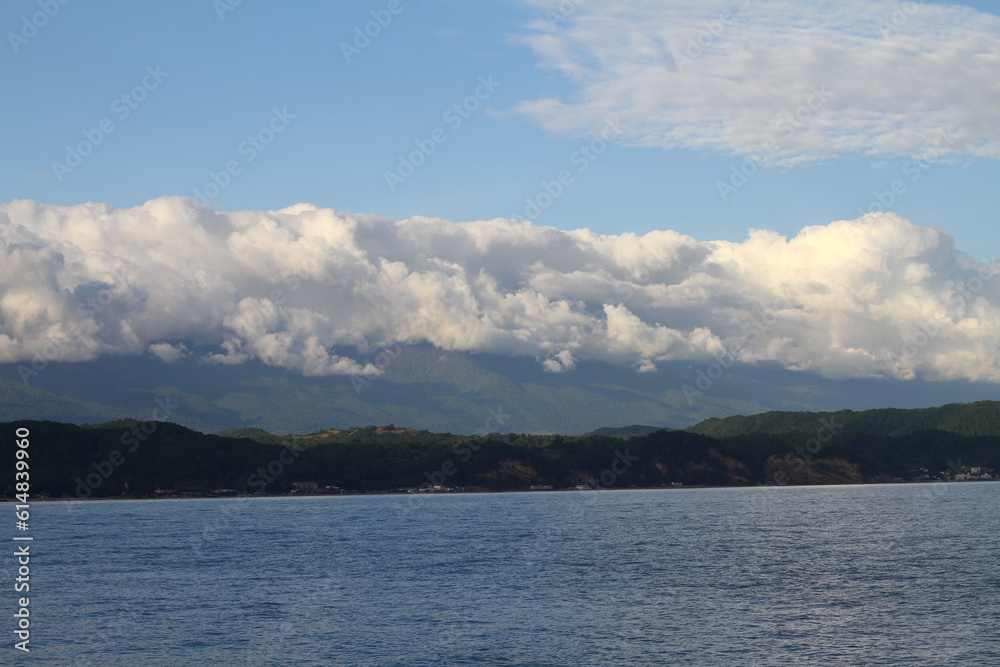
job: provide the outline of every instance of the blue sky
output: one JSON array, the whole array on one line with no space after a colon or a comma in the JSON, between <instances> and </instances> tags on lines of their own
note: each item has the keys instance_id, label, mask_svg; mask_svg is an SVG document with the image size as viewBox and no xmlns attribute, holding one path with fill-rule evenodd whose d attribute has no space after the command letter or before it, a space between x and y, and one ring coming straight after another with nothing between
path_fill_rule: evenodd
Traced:
<instances>
[{"instance_id":1,"label":"blue sky","mask_svg":"<svg viewBox=\"0 0 1000 667\"><path fill-rule=\"evenodd\" d=\"M223 13L209 0L144 3L120 2L87 3L71 0L34 32L23 24L46 3L11 1L0 6L0 87L0 202L21 198L66 206L93 200L127 208L162 195L195 196L232 162L236 172L212 200L220 210L277 209L299 202L400 220L418 214L459 221L528 215L538 224L610 234L672 229L702 240L743 240L752 226L794 236L802 227L857 217L897 180L905 187L889 208L921 226L937 226L955 235L957 248L982 260L1000 252L996 236L1000 173L986 128L966 141L987 148L961 150L928 165L915 182L904 170L921 147L911 143L870 156L846 146L828 155L803 142L787 163L758 169L724 201L718 189L753 149L738 138L715 146L710 131L692 140L649 140L669 124L620 138L591 160L578 151L600 135L586 110L604 103L593 81L612 87L625 66L601 55L602 36L593 38L594 53L547 55L527 38L547 35L557 42L578 19L599 17L609 3L582 3L558 25L538 27L545 14L544 2L401 1L395 15L387 1L283 3L247 0ZM435 137L434 152L391 190L385 177L407 155ZM962 14L941 14L933 4L904 3L916 9L898 31L918 38L935 32L918 22L929 16L962 19ZM101 140L76 168L57 179L53 164L67 162L67 148L88 140L85 131ZM347 60L342 47L372 20L372 11L392 20ZM535 214L526 209L562 171L571 175L552 204ZM578 105L551 117L525 106L546 98ZM690 21L700 26L734 3L708 3ZM477 93L482 97L459 123L447 110ZM259 151L243 143L253 134L267 140L269 122L281 130ZM760 3L758 27L780 13L772 3ZM690 67L723 66L724 57L709 52ZM997 14L999 2L966 3L974 10ZM731 131L741 131L732 114L720 121ZM579 41L562 40L574 48L589 48L583 32ZM481 86L482 78L499 83L493 90ZM875 78L871 88L885 88L885 78ZM982 100L956 100L956 108ZM831 10L831 20L851 22ZM901 95L914 93L901 81ZM167 73L158 81L147 72Z\"/></svg>"},{"instance_id":2,"label":"blue sky","mask_svg":"<svg viewBox=\"0 0 1000 667\"><path fill-rule=\"evenodd\" d=\"M427 342L441 349L535 356L546 372L571 372L578 360L603 359L652 373L662 361L731 358L748 363L772 362L829 376L1000 382L1000 247L995 233L1000 192L1000 3L952 4L867 0L805 3L792 0L572 0L305 2L210 0L136 3L37 0L5 3L0 10L0 258L0 361L93 359L105 354L154 354L168 363L193 357L216 364L258 360L308 375L378 373L369 360L341 355L401 342ZM773 319L765 333L747 334L755 318ZM860 215L883 207L896 214Z\"/></svg>"}]
</instances>

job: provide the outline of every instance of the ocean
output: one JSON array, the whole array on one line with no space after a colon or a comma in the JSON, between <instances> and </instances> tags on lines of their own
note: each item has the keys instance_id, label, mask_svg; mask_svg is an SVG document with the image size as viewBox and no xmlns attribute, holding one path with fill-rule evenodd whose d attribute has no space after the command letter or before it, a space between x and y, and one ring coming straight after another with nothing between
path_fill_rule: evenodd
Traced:
<instances>
[{"instance_id":1,"label":"ocean","mask_svg":"<svg viewBox=\"0 0 1000 667\"><path fill-rule=\"evenodd\" d=\"M10 632L2 664L120 665L1000 665L1000 483L953 483L909 485L573 491L560 492L52 502L32 504L31 653L16 652ZM12 611L14 593L2 597Z\"/></svg>"}]
</instances>

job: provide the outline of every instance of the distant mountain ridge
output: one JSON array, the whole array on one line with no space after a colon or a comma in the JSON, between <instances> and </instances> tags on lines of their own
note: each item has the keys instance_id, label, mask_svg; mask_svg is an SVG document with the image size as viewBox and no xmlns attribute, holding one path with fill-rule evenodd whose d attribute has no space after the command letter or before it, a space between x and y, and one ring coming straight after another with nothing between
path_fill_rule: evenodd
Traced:
<instances>
[{"instance_id":1,"label":"distant mountain ridge","mask_svg":"<svg viewBox=\"0 0 1000 667\"><path fill-rule=\"evenodd\" d=\"M253 426L274 434L304 433L392 423L420 430L472 434L483 430L584 434L599 428L642 424L652 428L684 428L709 419L779 410L803 412L937 406L947 402L981 400L998 396L998 386L985 384L908 382L893 380L831 380L770 365L734 364L708 386L697 380L703 367L689 362L664 362L656 372L638 373L634 368L602 362L579 361L574 369L559 373L545 372L535 358L453 352L417 345L399 347L381 375L362 378L346 376L307 377L254 362L230 365L199 363L200 351L171 365L145 356L107 357L83 363L50 363L23 384L17 365L0 365L0 421L31 419L76 423L101 422L123 417L152 418L159 398L168 397L177 407L168 419L206 433ZM379 352L337 348L339 352L367 362L378 357ZM696 394L684 387L701 386Z\"/></svg>"}]
</instances>

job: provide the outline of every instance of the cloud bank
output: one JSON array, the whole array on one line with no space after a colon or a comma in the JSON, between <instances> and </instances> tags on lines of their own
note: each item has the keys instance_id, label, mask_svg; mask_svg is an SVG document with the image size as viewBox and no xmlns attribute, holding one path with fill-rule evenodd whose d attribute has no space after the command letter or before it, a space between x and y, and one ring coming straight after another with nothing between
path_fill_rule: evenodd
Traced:
<instances>
[{"instance_id":1,"label":"cloud bank","mask_svg":"<svg viewBox=\"0 0 1000 667\"><path fill-rule=\"evenodd\" d=\"M1000 103L1000 17L961 6L879 0L804 3L787 0L572 2L564 0L528 0L547 17L532 24L533 34L524 38L545 67L558 71L576 87L569 100L546 96L517 107L557 134L595 136L608 118L617 118L625 130L622 142L633 145L710 150L755 157L762 163L787 165L849 155L925 157L958 156L1000 157L1000 128L994 119Z\"/></svg>"},{"instance_id":2,"label":"cloud bank","mask_svg":"<svg viewBox=\"0 0 1000 667\"><path fill-rule=\"evenodd\" d=\"M571 373L581 360L608 360L651 373L665 360L771 362L836 378L880 377L1000 381L1000 263L978 262L955 251L951 235L883 213L806 228L790 240L769 231L753 231L743 243L699 241L672 231L602 236L587 230L565 231L504 219L458 223L421 217L398 221L299 204L279 211L217 212L199 209L191 199L166 196L127 210L91 203L61 208L20 200L0 206L0 362L83 361L110 354L153 354L168 364L195 357L206 363L240 363L253 359L307 375L374 374L380 370L366 359L392 344L429 343L441 349L534 356L544 371Z\"/></svg>"}]
</instances>

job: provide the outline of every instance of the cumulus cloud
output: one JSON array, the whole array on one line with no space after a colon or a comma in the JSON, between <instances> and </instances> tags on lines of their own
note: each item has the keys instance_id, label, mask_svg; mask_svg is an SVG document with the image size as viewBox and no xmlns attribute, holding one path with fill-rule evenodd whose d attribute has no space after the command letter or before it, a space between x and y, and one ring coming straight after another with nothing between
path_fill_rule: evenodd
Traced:
<instances>
[{"instance_id":1,"label":"cumulus cloud","mask_svg":"<svg viewBox=\"0 0 1000 667\"><path fill-rule=\"evenodd\" d=\"M650 373L667 360L769 362L834 378L881 377L1000 381L1000 263L976 261L955 251L950 234L883 213L806 228L791 240L769 231L753 231L744 242L699 241L669 230L604 237L587 230L566 231L505 219L459 223L420 217L397 221L300 204L278 211L215 212L201 209L190 199L167 196L127 210L91 203L61 208L20 200L0 206L0 362L83 361L110 354L152 354L169 363L196 353L202 362L236 364L253 360L311 375L376 374L380 369L360 355L396 344L424 343L441 349L532 356L548 372L571 372L583 360L606 360Z\"/></svg>"},{"instance_id":2,"label":"cumulus cloud","mask_svg":"<svg viewBox=\"0 0 1000 667\"><path fill-rule=\"evenodd\" d=\"M787 0L711 0L566 3L559 0L527 0L546 12L524 39L545 65L566 77L576 88L568 98L546 97L522 103L517 109L536 118L548 130L566 135L597 135L609 118L617 118L624 130L620 140L632 145L711 150L754 157L767 164L792 164L854 154L919 157L962 156L1000 157L1000 128L994 120L1000 102L1000 18L962 6L877 0L804 3Z\"/></svg>"},{"instance_id":3,"label":"cumulus cloud","mask_svg":"<svg viewBox=\"0 0 1000 667\"><path fill-rule=\"evenodd\" d=\"M571 370L576 367L576 360L568 349L557 353L551 357L546 359L542 363L542 367L545 372L552 372L556 373Z\"/></svg>"},{"instance_id":4,"label":"cumulus cloud","mask_svg":"<svg viewBox=\"0 0 1000 667\"><path fill-rule=\"evenodd\" d=\"M174 345L167 343L157 343L149 345L149 351L155 356L165 363L174 363L188 356L190 352L183 343Z\"/></svg>"}]
</instances>

